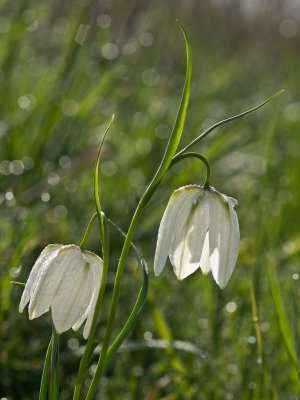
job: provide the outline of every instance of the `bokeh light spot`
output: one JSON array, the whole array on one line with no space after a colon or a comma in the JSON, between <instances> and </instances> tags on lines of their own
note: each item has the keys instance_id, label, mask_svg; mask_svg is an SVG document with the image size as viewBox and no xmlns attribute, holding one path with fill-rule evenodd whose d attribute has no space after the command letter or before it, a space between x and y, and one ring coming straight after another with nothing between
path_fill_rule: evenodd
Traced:
<instances>
[{"instance_id":1,"label":"bokeh light spot","mask_svg":"<svg viewBox=\"0 0 300 400\"><path fill-rule=\"evenodd\" d=\"M294 37L297 33L298 29L297 23L292 19L283 19L279 25L279 30L281 35L286 38L290 38Z\"/></svg>"},{"instance_id":2,"label":"bokeh light spot","mask_svg":"<svg viewBox=\"0 0 300 400\"><path fill-rule=\"evenodd\" d=\"M113 43L106 43L102 48L102 56L108 60L112 60L116 58L117 58L119 51L117 46Z\"/></svg>"}]
</instances>

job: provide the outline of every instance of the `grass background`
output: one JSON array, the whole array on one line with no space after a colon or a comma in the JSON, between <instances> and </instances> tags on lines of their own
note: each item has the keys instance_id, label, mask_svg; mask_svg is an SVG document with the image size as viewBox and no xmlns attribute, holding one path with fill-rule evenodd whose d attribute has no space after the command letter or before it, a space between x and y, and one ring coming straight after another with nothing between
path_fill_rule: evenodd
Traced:
<instances>
[{"instance_id":1,"label":"grass background","mask_svg":"<svg viewBox=\"0 0 300 400\"><path fill-rule=\"evenodd\" d=\"M0 398L12 400L37 398L44 356L51 333L51 322L48 315L29 322L26 315L17 313L21 289L10 284L11 280L25 281L36 257L47 243L79 243L89 218L93 212L93 167L98 145L111 114L116 113L116 119L103 150L101 165L101 187L102 203L106 214L126 230L139 198L160 162L176 113L184 80L185 60L183 40L175 21L178 17L190 36L193 59L192 91L182 146L214 122L249 108L281 89L286 90L284 95L256 113L220 128L196 148L211 161L212 175L211 184L239 201L238 213L241 231L241 247L236 270L225 290L219 290L210 276L204 278L199 271L181 283L176 280L169 265L159 279L153 277L152 264L159 221L172 191L182 185L203 182L204 171L197 161L183 161L169 174L151 202L134 237L150 266L150 288L149 299L130 337L120 354L111 361L99 389L99 399L177 399L299 399L299 365L300 325L298 320L299 298L299 219L300 189L299 178L300 130L299 69L300 8L297 2L285 1L157 1L87 1L1 1L0 26L0 82L2 98L0 105L0 329ZM61 399L69 399L78 367L78 354L84 342L80 334L69 332L62 336L61 363ZM131 254L125 274L117 320L119 328L129 314L141 280L135 259ZM115 269L122 239L111 229L111 265L108 288L99 326L99 339L103 337ZM99 241L96 228L89 242L89 249L99 252ZM172 340L173 345L161 350L165 340Z\"/></svg>"}]
</instances>

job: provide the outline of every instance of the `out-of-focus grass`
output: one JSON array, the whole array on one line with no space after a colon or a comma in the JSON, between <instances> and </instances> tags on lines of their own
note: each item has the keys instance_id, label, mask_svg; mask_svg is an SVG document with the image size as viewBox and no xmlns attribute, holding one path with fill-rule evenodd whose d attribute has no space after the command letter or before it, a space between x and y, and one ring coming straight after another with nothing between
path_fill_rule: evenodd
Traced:
<instances>
[{"instance_id":1,"label":"out-of-focus grass","mask_svg":"<svg viewBox=\"0 0 300 400\"><path fill-rule=\"evenodd\" d=\"M116 121L106 142L101 163L101 191L104 211L125 230L140 195L159 163L175 116L184 77L184 46L174 20L179 17L189 33L193 56L193 85L186 127L182 142L186 143L215 121L246 109L282 88L286 89L286 94L254 115L220 128L197 147L211 161L213 186L238 199L241 230L241 249L235 273L226 289L220 292L210 277L203 277L199 271L182 283L175 280L170 265L158 280L151 274L151 297L122 353L111 362L101 386L102 399L296 399L299 392L298 367L300 328L298 321L299 297L299 215L300 193L299 176L300 116L297 36L288 39L280 35L278 27L284 17L274 8L248 20L233 7L199 5L197 1L172 3L132 1L126 6L119 0L113 6L106 2L2 2L0 22L1 93L0 114L0 265L0 396L11 399L31 399L37 396L44 355L50 335L49 318L45 316L30 322L17 311L21 290L9 284L12 279L25 280L38 253L49 242L78 243L93 209L92 176L97 147L111 113L116 112ZM203 182L203 172L195 161L184 161L169 174L153 199L136 234L136 242L142 250L151 268L158 225L171 191L183 184ZM84 343L80 335L69 332L62 337L61 399L68 399L78 365L77 350ZM130 257L125 275L118 319L119 326L126 319L138 288L138 271L135 259ZM107 296L99 329L99 340L103 337L111 285L121 239L112 231L112 263ZM149 347L153 339L185 341L197 347L181 345L162 350ZM96 230L89 247L96 252L100 249ZM253 319L254 298L257 309Z\"/></svg>"}]
</instances>

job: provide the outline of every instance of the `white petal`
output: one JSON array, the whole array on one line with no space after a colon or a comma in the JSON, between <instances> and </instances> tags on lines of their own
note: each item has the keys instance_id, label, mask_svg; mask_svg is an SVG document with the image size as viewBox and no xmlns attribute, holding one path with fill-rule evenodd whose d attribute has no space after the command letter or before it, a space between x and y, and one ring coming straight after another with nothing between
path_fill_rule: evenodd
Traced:
<instances>
[{"instance_id":1,"label":"white petal","mask_svg":"<svg viewBox=\"0 0 300 400\"><path fill-rule=\"evenodd\" d=\"M60 252L55 261L55 269L65 269L65 273L61 279L59 285L56 290L51 307L53 321L55 328L58 333L62 333L71 328L76 322L85 312L90 300L93 286L93 281L89 278L90 266L86 257L84 257L79 248L70 248L70 247Z\"/></svg>"},{"instance_id":2,"label":"white petal","mask_svg":"<svg viewBox=\"0 0 300 400\"><path fill-rule=\"evenodd\" d=\"M197 197L197 193L199 189L195 187L190 187L186 186L174 191L169 201L161 221L159 229L156 249L154 261L154 272L156 276L160 274L164 267L169 253L175 226L179 225L183 215L181 215L185 212L185 208L189 207ZM196 189L196 193L195 198L191 198L191 188ZM188 209L186 213L188 216Z\"/></svg>"},{"instance_id":3,"label":"white petal","mask_svg":"<svg viewBox=\"0 0 300 400\"><path fill-rule=\"evenodd\" d=\"M237 260L239 249L240 235L238 219L237 214L234 208L237 203L237 201L236 200L229 197L227 197L230 215L231 233L231 239L230 246L229 259L228 263L232 266L232 271L234 268Z\"/></svg>"},{"instance_id":4,"label":"white petal","mask_svg":"<svg viewBox=\"0 0 300 400\"><path fill-rule=\"evenodd\" d=\"M209 274L211 270L209 252L209 232L207 231L205 238L201 255L200 263L200 267L203 274L205 275Z\"/></svg>"},{"instance_id":5,"label":"white petal","mask_svg":"<svg viewBox=\"0 0 300 400\"><path fill-rule=\"evenodd\" d=\"M29 301L32 303L33 302L37 292L43 280L46 277L48 269L53 260L56 256L62 245L55 245L51 244L46 247L42 252L36 261L31 271L28 279L25 286L21 299L19 307L19 312L22 312Z\"/></svg>"},{"instance_id":6,"label":"white petal","mask_svg":"<svg viewBox=\"0 0 300 400\"><path fill-rule=\"evenodd\" d=\"M235 203L234 199L229 198L215 191L216 192L208 192L209 196L209 214L210 218L209 225L209 237L210 261L213 277L220 288L224 288L226 285L234 269L238 253L239 243L239 229L237 217L234 207Z\"/></svg>"},{"instance_id":7,"label":"white petal","mask_svg":"<svg viewBox=\"0 0 300 400\"><path fill-rule=\"evenodd\" d=\"M68 245L66 246L61 246L56 255L51 261L45 271L41 271L42 276L39 280L38 284L29 304L29 318L32 319L38 317L49 310L60 284L64 279L65 274L69 271L70 255L80 254L80 250L78 246L72 245Z\"/></svg>"},{"instance_id":8,"label":"white petal","mask_svg":"<svg viewBox=\"0 0 300 400\"><path fill-rule=\"evenodd\" d=\"M89 275L89 279L91 279L93 286L92 291L90 295L90 300L89 304L86 309L84 314L79 319L72 327L73 330L77 331L82 324L87 318L84 328L83 335L86 340L89 335L91 326L94 314L96 304L100 288L102 278L103 270L103 263L100 257L93 253L86 251L82 253L87 259L90 265Z\"/></svg>"},{"instance_id":9,"label":"white petal","mask_svg":"<svg viewBox=\"0 0 300 400\"><path fill-rule=\"evenodd\" d=\"M190 194L189 203L187 201L182 205L182 209L177 219L177 224L173 236L170 253L170 259L174 269L174 271L178 279L182 280L194 272L200 265L200 260L205 237L208 229L209 213L207 195L203 189L198 187L189 190Z\"/></svg>"}]
</instances>

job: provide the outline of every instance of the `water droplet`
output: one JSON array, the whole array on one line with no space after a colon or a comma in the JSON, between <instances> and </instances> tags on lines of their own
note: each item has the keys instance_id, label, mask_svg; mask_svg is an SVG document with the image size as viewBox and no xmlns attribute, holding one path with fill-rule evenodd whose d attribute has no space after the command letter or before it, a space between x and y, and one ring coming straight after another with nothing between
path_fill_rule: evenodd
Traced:
<instances>
[{"instance_id":1,"label":"water droplet","mask_svg":"<svg viewBox=\"0 0 300 400\"><path fill-rule=\"evenodd\" d=\"M20 160L13 160L10 164L10 172L15 175L21 175L24 171L24 163Z\"/></svg>"},{"instance_id":2,"label":"water droplet","mask_svg":"<svg viewBox=\"0 0 300 400\"><path fill-rule=\"evenodd\" d=\"M60 180L61 180L59 175L56 173L50 173L48 176L47 180L48 182L51 186L55 186L55 185L59 184Z\"/></svg>"},{"instance_id":3,"label":"water droplet","mask_svg":"<svg viewBox=\"0 0 300 400\"><path fill-rule=\"evenodd\" d=\"M71 167L72 161L70 157L63 155L65 156L60 157L59 162L59 163L61 167L66 169Z\"/></svg>"},{"instance_id":4,"label":"water droplet","mask_svg":"<svg viewBox=\"0 0 300 400\"><path fill-rule=\"evenodd\" d=\"M284 19L279 25L279 30L281 35L286 38L290 38L295 36L297 34L298 28L296 21L292 19Z\"/></svg>"},{"instance_id":5,"label":"water droplet","mask_svg":"<svg viewBox=\"0 0 300 400\"><path fill-rule=\"evenodd\" d=\"M97 18L97 24L100 28L105 29L109 28L111 24L111 17L107 14L99 14Z\"/></svg>"},{"instance_id":6,"label":"water droplet","mask_svg":"<svg viewBox=\"0 0 300 400\"><path fill-rule=\"evenodd\" d=\"M146 155L150 153L152 146L152 145L149 139L139 139L135 144L136 149L138 153L142 155Z\"/></svg>"},{"instance_id":7,"label":"water droplet","mask_svg":"<svg viewBox=\"0 0 300 400\"><path fill-rule=\"evenodd\" d=\"M77 102L71 99L63 101L62 106L62 111L64 115L69 116L71 117L76 115L79 109Z\"/></svg>"},{"instance_id":8,"label":"water droplet","mask_svg":"<svg viewBox=\"0 0 300 400\"><path fill-rule=\"evenodd\" d=\"M150 47L153 43L153 37L150 33L146 32L142 32L144 33L139 34L138 39L139 42L142 46L146 47Z\"/></svg>"},{"instance_id":9,"label":"water droplet","mask_svg":"<svg viewBox=\"0 0 300 400\"><path fill-rule=\"evenodd\" d=\"M14 199L14 196L12 191L7 191L5 195L6 200L10 200Z\"/></svg>"},{"instance_id":10,"label":"water droplet","mask_svg":"<svg viewBox=\"0 0 300 400\"><path fill-rule=\"evenodd\" d=\"M233 313L237 310L237 306L235 302L229 302L225 305L227 306L225 307L227 312L232 313Z\"/></svg>"},{"instance_id":11,"label":"water droplet","mask_svg":"<svg viewBox=\"0 0 300 400\"><path fill-rule=\"evenodd\" d=\"M116 58L118 55L119 51L117 46L113 43L106 43L102 48L102 56L108 60L112 60Z\"/></svg>"},{"instance_id":12,"label":"water droplet","mask_svg":"<svg viewBox=\"0 0 300 400\"><path fill-rule=\"evenodd\" d=\"M293 273L292 276L293 281L294 280L298 280L299 278L299 274L297 273Z\"/></svg>"},{"instance_id":13,"label":"water droplet","mask_svg":"<svg viewBox=\"0 0 300 400\"><path fill-rule=\"evenodd\" d=\"M159 81L159 75L155 69L151 68L144 70L141 77L144 84L149 87L153 87L156 86Z\"/></svg>"},{"instance_id":14,"label":"water droplet","mask_svg":"<svg viewBox=\"0 0 300 400\"><path fill-rule=\"evenodd\" d=\"M11 26L11 23L9 19L5 17L0 17L0 34L6 33L10 30Z\"/></svg>"},{"instance_id":15,"label":"water droplet","mask_svg":"<svg viewBox=\"0 0 300 400\"><path fill-rule=\"evenodd\" d=\"M41 198L43 202L47 202L50 201L50 197L51 198L49 193L46 192L41 194Z\"/></svg>"},{"instance_id":16,"label":"water droplet","mask_svg":"<svg viewBox=\"0 0 300 400\"><path fill-rule=\"evenodd\" d=\"M248 339L248 343L251 344L255 344L256 342L256 337L254 336L249 336Z\"/></svg>"}]
</instances>

